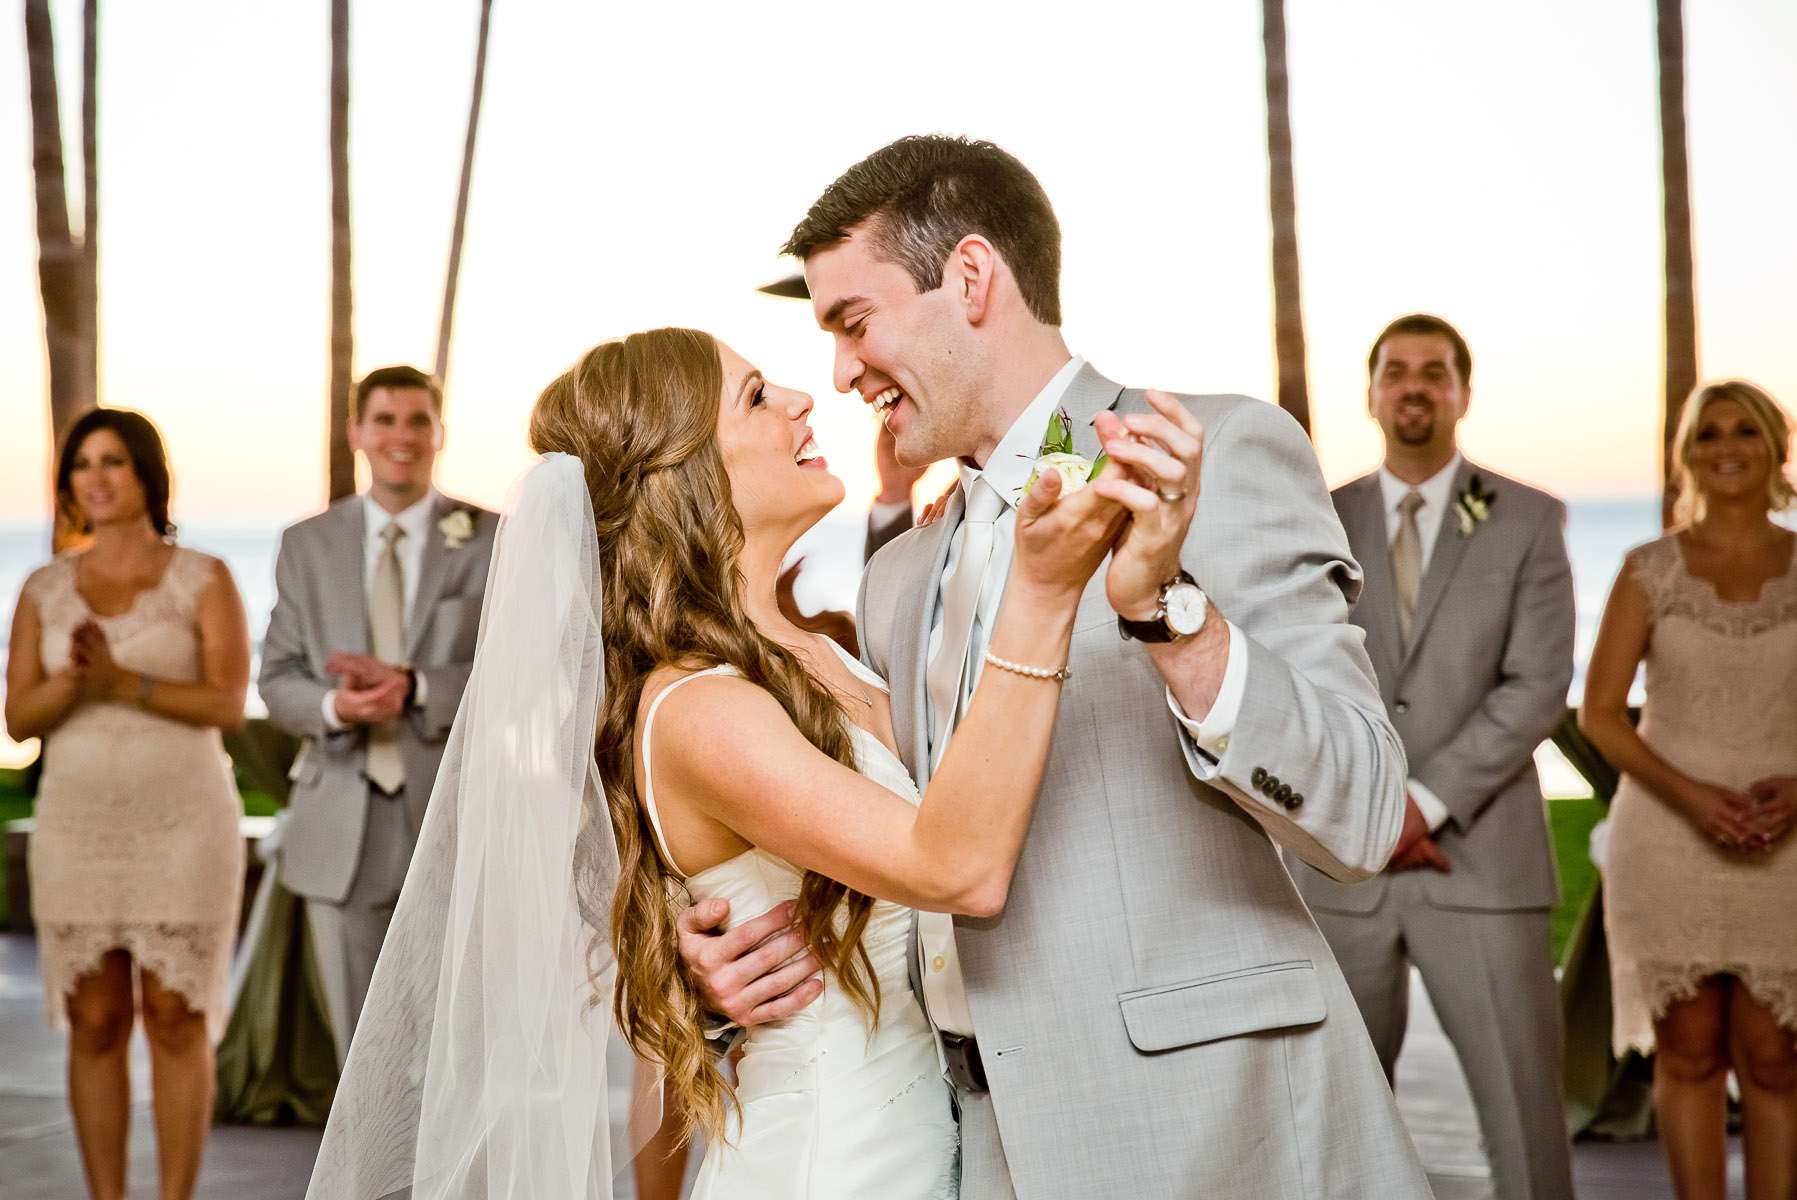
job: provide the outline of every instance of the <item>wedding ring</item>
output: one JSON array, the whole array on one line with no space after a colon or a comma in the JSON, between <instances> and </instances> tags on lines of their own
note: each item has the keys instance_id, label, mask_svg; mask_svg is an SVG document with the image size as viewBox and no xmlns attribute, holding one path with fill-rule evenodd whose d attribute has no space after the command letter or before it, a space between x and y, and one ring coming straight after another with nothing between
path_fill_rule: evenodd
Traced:
<instances>
[{"instance_id":1,"label":"wedding ring","mask_svg":"<svg viewBox=\"0 0 1797 1200\"><path fill-rule=\"evenodd\" d=\"M1163 502L1170 503L1177 503L1185 498L1187 493L1184 489L1174 491L1162 490L1157 490L1157 495Z\"/></svg>"}]
</instances>

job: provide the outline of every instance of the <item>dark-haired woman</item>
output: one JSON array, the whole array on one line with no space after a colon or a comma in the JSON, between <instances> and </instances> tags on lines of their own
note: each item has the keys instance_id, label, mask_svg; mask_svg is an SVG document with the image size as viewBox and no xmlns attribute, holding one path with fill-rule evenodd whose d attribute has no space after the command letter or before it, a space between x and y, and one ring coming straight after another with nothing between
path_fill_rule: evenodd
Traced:
<instances>
[{"instance_id":1,"label":"dark-haired woman","mask_svg":"<svg viewBox=\"0 0 1797 1200\"><path fill-rule=\"evenodd\" d=\"M150 1047L161 1197L175 1200L193 1195L212 1107L214 1046L223 1030L229 960L241 895L243 864L239 802L219 731L241 724L250 654L243 604L224 564L175 543L168 512L171 479L160 436L148 419L123 409L88 412L67 433L56 471L57 503L82 542L31 574L16 605L7 673L6 723L14 739L41 737L43 770L30 849L32 901L50 1022L70 1034L69 1095L90 1194L103 1200L125 1196L130 1101L126 1049L140 1011Z\"/></svg>"}]
</instances>

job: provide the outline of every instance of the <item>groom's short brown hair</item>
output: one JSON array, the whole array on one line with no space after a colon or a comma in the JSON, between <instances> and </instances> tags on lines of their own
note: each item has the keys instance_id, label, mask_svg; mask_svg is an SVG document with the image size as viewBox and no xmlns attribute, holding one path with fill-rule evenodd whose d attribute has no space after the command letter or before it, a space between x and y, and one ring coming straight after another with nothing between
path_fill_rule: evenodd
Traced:
<instances>
[{"instance_id":1,"label":"groom's short brown hair","mask_svg":"<svg viewBox=\"0 0 1797 1200\"><path fill-rule=\"evenodd\" d=\"M821 194L781 250L803 259L824 246L846 239L857 228L870 221L870 241L877 254L905 269L921 293L941 287L944 264L962 238L977 233L990 241L1013 273L1027 308L1042 323L1059 327L1060 230L1052 208L1039 182L1019 160L993 143L943 135L915 135L898 139L851 167Z\"/></svg>"}]
</instances>

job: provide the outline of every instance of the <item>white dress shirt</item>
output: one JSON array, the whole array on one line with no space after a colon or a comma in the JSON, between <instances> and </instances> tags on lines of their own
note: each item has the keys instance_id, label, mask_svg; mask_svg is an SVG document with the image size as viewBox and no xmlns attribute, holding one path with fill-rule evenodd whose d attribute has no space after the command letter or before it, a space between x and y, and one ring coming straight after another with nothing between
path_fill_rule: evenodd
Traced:
<instances>
[{"instance_id":1,"label":"white dress shirt","mask_svg":"<svg viewBox=\"0 0 1797 1200\"><path fill-rule=\"evenodd\" d=\"M431 534L430 519L438 494L432 489L420 500L396 514L390 514L366 493L361 496L364 507L364 572L365 596L370 592L383 547L383 532L389 523L397 523L406 535L396 542L395 550L402 574L402 603L405 620L409 622L420 578L422 559L427 539ZM337 688L324 695L322 708L325 724L333 732L349 727L337 715L335 704ZM414 676L415 684L413 707L421 707L425 702L425 680L422 674Z\"/></svg>"},{"instance_id":2,"label":"white dress shirt","mask_svg":"<svg viewBox=\"0 0 1797 1200\"><path fill-rule=\"evenodd\" d=\"M1422 497L1423 505L1415 512L1421 548L1420 576L1425 578L1442 523L1452 503L1452 486L1462 460L1457 450L1449 463L1429 479L1418 485L1411 485L1396 477L1382 464L1378 472L1387 537L1388 552L1398 533L1402 522L1399 507L1405 496L1414 488ZM1408 790L1433 834L1451 815L1444 802L1418 780L1412 778L1407 781Z\"/></svg>"},{"instance_id":3,"label":"white dress shirt","mask_svg":"<svg viewBox=\"0 0 1797 1200\"><path fill-rule=\"evenodd\" d=\"M1018 417L991 454L983 470L961 463L961 487L965 495L982 479L1005 503L994 525L993 549L978 602L968 653L970 667L963 700L977 686L991 632L1000 607L1015 548L1016 509L1042 444L1049 420L1085 362L1076 355L1058 371ZM947 914L919 912L919 951L925 1006L933 1022L946 1032L972 1036L974 1029L955 943L952 917ZM1210 713L1201 723L1184 716L1168 689L1168 705L1195 742L1210 773L1194 768L1201 778L1213 777L1240 708L1247 660L1238 631L1232 629L1224 684ZM935 597L926 661L934 658L943 640L941 579ZM961 546L952 541L942 579L953 574ZM933 702L926 698L926 729L937 727ZM939 761L943 747L930 746L931 762Z\"/></svg>"}]
</instances>

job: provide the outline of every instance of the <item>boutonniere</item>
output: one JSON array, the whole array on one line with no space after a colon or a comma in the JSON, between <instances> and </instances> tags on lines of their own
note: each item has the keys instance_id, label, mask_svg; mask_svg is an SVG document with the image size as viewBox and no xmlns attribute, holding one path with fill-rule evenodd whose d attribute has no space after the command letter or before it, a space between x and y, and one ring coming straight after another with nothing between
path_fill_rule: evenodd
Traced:
<instances>
[{"instance_id":1,"label":"boutonniere","mask_svg":"<svg viewBox=\"0 0 1797 1200\"><path fill-rule=\"evenodd\" d=\"M475 527L474 517L467 508L457 508L439 521L437 527L444 537L445 548L450 551L457 550L474 535Z\"/></svg>"},{"instance_id":2,"label":"boutonniere","mask_svg":"<svg viewBox=\"0 0 1797 1200\"><path fill-rule=\"evenodd\" d=\"M1108 464L1108 456L1101 453L1096 460L1089 460L1074 452L1070 418L1064 410L1058 410L1050 417L1041 447L1033 463L1031 472L1021 491L1027 493L1045 471L1054 471L1061 475L1064 495L1070 495L1082 489L1098 477Z\"/></svg>"},{"instance_id":3,"label":"boutonniere","mask_svg":"<svg viewBox=\"0 0 1797 1200\"><path fill-rule=\"evenodd\" d=\"M1479 525L1489 519L1491 506L1496 498L1495 493L1485 490L1479 476L1475 473L1470 479L1467 487L1456 496L1454 510L1459 522L1461 537L1471 537Z\"/></svg>"}]
</instances>

